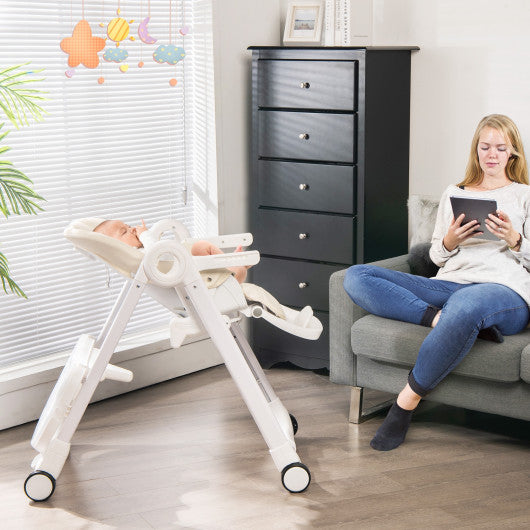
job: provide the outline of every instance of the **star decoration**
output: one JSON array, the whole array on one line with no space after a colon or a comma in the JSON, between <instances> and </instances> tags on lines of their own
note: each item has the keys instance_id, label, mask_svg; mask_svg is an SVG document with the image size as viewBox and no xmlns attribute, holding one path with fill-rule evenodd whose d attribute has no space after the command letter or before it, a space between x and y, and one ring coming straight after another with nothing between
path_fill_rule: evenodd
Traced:
<instances>
[{"instance_id":1,"label":"star decoration","mask_svg":"<svg viewBox=\"0 0 530 530\"><path fill-rule=\"evenodd\" d=\"M98 54L105 46L105 39L92 36L91 28L86 20L81 20L75 26L71 37L66 37L61 41L60 46L65 53L69 54L68 63L69 67L75 67L81 64L88 68L96 68L100 62Z\"/></svg>"}]
</instances>

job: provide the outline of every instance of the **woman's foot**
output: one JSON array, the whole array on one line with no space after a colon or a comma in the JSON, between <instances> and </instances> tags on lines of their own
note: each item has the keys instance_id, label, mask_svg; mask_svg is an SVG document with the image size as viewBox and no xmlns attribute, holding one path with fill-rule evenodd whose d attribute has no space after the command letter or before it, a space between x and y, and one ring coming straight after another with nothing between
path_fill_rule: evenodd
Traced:
<instances>
[{"instance_id":1,"label":"woman's foot","mask_svg":"<svg viewBox=\"0 0 530 530\"><path fill-rule=\"evenodd\" d=\"M504 342L504 338L497 326L493 325L493 326L486 328L481 329L478 334L478 338L495 342L500 343Z\"/></svg>"},{"instance_id":2,"label":"woman's foot","mask_svg":"<svg viewBox=\"0 0 530 530\"><path fill-rule=\"evenodd\" d=\"M421 396L414 392L408 383L407 383L390 409L383 423L379 428L370 443L371 447L377 450L386 451L394 449L403 443L411 421L412 415L421 400Z\"/></svg>"},{"instance_id":3,"label":"woman's foot","mask_svg":"<svg viewBox=\"0 0 530 530\"><path fill-rule=\"evenodd\" d=\"M403 409L395 402L390 409L383 423L379 428L370 443L370 445L373 449L381 451L388 451L397 448L404 440L409 427L414 410L409 410Z\"/></svg>"}]
</instances>

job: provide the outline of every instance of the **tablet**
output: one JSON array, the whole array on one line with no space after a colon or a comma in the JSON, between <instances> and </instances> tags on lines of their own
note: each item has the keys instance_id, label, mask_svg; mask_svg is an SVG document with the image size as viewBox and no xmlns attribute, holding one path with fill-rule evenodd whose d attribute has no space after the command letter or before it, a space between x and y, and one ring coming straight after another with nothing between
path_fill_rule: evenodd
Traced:
<instances>
[{"instance_id":1,"label":"tablet","mask_svg":"<svg viewBox=\"0 0 530 530\"><path fill-rule=\"evenodd\" d=\"M450 199L455 220L464 212L465 217L461 225L463 225L473 220L479 221L480 225L477 229L477 231L481 231L484 233L476 237L481 239L500 240L495 235L488 231L484 222L490 213L495 213L497 209L497 202L491 199L475 198L471 198L451 196Z\"/></svg>"}]
</instances>

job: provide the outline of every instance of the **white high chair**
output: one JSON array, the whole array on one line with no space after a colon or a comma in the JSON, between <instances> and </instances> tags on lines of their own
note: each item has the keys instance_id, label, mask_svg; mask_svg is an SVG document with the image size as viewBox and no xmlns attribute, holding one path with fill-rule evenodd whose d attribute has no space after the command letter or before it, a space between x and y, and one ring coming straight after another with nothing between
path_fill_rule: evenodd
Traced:
<instances>
[{"instance_id":1,"label":"white high chair","mask_svg":"<svg viewBox=\"0 0 530 530\"><path fill-rule=\"evenodd\" d=\"M170 231L175 238L156 241L145 252L92 230L104 219L90 218L72 222L65 231L65 235L80 251L107 263L127 278L120 294L98 337L82 335L73 350L45 406L30 442L38 452L31 465L34 471L25 479L24 492L33 501L45 501L51 496L70 450L71 440L99 382L105 379L132 381L133 373L108 363L142 293L146 293L175 314L170 323L171 347L179 347L187 336L206 331L221 355L268 447L275 465L280 472L283 486L292 493L305 491L311 481L310 472L297 455L294 437L297 427L296 419L288 413L269 383L238 323L242 316L262 318L285 331L307 339L316 340L321 335L322 325L308 306L299 312L284 306L285 319L277 317L261 304L247 304L240 284L231 275L218 287L208 290L199 272L241 265L256 265L259 261L259 252L252 251L193 257L184 245L193 242L184 226L177 221L166 220L156 223L150 231L156 239ZM221 248L248 246L252 241L252 234L237 234L208 238L211 242Z\"/></svg>"}]
</instances>

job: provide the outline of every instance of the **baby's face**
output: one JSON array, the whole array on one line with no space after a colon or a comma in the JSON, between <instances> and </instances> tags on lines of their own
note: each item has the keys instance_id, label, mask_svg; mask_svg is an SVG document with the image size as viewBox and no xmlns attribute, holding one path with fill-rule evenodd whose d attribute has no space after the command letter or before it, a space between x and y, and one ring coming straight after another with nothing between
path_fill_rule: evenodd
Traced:
<instances>
[{"instance_id":1,"label":"baby's face","mask_svg":"<svg viewBox=\"0 0 530 530\"><path fill-rule=\"evenodd\" d=\"M122 221L118 220L110 220L103 223L98 227L97 227L95 231L119 240L127 244L136 248L139 248L143 246L139 239L135 228L128 225Z\"/></svg>"}]
</instances>

